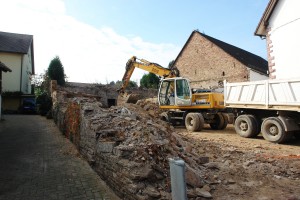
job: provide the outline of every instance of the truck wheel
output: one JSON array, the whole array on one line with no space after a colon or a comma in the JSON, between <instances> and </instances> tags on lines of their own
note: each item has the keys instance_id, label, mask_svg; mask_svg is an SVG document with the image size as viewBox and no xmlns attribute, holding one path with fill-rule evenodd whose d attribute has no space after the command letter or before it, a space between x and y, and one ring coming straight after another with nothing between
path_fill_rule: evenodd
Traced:
<instances>
[{"instance_id":1,"label":"truck wheel","mask_svg":"<svg viewBox=\"0 0 300 200\"><path fill-rule=\"evenodd\" d=\"M199 126L197 130L197 131L201 131L203 129L204 125L204 118L202 114L200 113L196 113L199 119Z\"/></svg>"},{"instance_id":2,"label":"truck wheel","mask_svg":"<svg viewBox=\"0 0 300 200\"><path fill-rule=\"evenodd\" d=\"M254 130L253 129L254 132L252 137L256 137L261 131L261 122L258 120L257 119L254 115L248 115L251 119L252 117L252 121L253 121L255 126L253 126Z\"/></svg>"},{"instance_id":3,"label":"truck wheel","mask_svg":"<svg viewBox=\"0 0 300 200\"><path fill-rule=\"evenodd\" d=\"M200 119L197 113L188 113L185 118L185 123L186 129L189 131L193 131L191 132L199 130L200 123Z\"/></svg>"},{"instance_id":4,"label":"truck wheel","mask_svg":"<svg viewBox=\"0 0 300 200\"><path fill-rule=\"evenodd\" d=\"M271 117L267 118L263 121L261 129L262 129L262 134L264 138L265 139L271 142L276 143L282 143L288 140L289 139L289 135L285 130L283 124L279 118L277 117Z\"/></svg>"},{"instance_id":5,"label":"truck wheel","mask_svg":"<svg viewBox=\"0 0 300 200\"><path fill-rule=\"evenodd\" d=\"M251 117L251 115L239 115L235 121L234 126L236 133L237 133L242 137L249 138L254 137L257 131L257 125L254 120L254 117Z\"/></svg>"},{"instance_id":6,"label":"truck wheel","mask_svg":"<svg viewBox=\"0 0 300 200\"><path fill-rule=\"evenodd\" d=\"M210 123L210 127L214 130L222 130L226 128L228 121L227 123L227 118L221 113L217 113L215 116L215 121L214 123Z\"/></svg>"}]
</instances>

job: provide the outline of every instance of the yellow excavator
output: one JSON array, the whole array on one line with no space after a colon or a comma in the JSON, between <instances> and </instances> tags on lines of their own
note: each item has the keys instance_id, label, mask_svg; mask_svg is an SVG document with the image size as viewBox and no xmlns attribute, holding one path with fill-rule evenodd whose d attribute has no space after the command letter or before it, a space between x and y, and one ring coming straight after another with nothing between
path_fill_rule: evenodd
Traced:
<instances>
[{"instance_id":1,"label":"yellow excavator","mask_svg":"<svg viewBox=\"0 0 300 200\"><path fill-rule=\"evenodd\" d=\"M192 90L189 83L188 79L179 77L179 72L177 68L168 69L161 66L159 64L153 63L143 59L139 59L134 56L128 60L126 64L126 70L122 80L122 87L118 90L119 92L118 105L125 103L135 103L139 97L133 94L129 95L125 92L125 90L129 82L133 72L136 67L155 74L161 77L160 85L158 93L158 100L159 108L167 111L161 114L162 119L171 123L185 125L188 131L201 131L205 123L210 125L211 128L217 130L225 129L228 122L228 118L224 111L225 111L223 94L210 92L199 92L199 90Z\"/></svg>"}]
</instances>

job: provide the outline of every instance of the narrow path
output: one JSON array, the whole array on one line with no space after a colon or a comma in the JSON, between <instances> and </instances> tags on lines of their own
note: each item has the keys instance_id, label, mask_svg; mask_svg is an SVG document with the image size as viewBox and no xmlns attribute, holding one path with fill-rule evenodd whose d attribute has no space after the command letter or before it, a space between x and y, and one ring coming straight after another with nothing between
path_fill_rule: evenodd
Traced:
<instances>
[{"instance_id":1,"label":"narrow path","mask_svg":"<svg viewBox=\"0 0 300 200\"><path fill-rule=\"evenodd\" d=\"M81 158L75 148L59 131L52 120L48 120L43 117L36 115L6 115L4 121L0 122L0 199L7 200L11 199L14 200L20 199L24 200L45 199L49 200L54 199L120 199L114 195L94 171L90 167L86 161Z\"/></svg>"}]
</instances>

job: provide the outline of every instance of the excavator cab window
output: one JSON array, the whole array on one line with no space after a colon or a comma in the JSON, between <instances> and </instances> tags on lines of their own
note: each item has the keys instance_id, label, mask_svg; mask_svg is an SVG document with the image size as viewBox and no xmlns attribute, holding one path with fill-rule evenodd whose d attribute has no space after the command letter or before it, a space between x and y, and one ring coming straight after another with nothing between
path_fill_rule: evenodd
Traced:
<instances>
[{"instance_id":1,"label":"excavator cab window","mask_svg":"<svg viewBox=\"0 0 300 200\"><path fill-rule=\"evenodd\" d=\"M174 105L175 103L175 81L173 80L169 80L167 81L163 81L161 84L160 90L159 93L159 99L160 105Z\"/></svg>"},{"instance_id":2,"label":"excavator cab window","mask_svg":"<svg viewBox=\"0 0 300 200\"><path fill-rule=\"evenodd\" d=\"M159 96L159 104L162 105L179 105L184 106L191 105L191 92L189 84L187 80L185 79L180 78L180 79L173 78L171 79L167 79L163 80L160 87Z\"/></svg>"},{"instance_id":3,"label":"excavator cab window","mask_svg":"<svg viewBox=\"0 0 300 200\"><path fill-rule=\"evenodd\" d=\"M181 80L177 80L176 83L176 88L177 92L176 93L178 98L183 99L189 99L190 97L190 91L189 86L186 80L184 79L179 79Z\"/></svg>"}]
</instances>

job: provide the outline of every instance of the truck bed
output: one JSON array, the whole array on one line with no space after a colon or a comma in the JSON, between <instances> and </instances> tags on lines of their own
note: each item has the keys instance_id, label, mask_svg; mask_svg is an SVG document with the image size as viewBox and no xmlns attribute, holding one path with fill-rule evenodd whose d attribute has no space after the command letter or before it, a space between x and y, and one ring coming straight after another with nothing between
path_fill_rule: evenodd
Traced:
<instances>
[{"instance_id":1,"label":"truck bed","mask_svg":"<svg viewBox=\"0 0 300 200\"><path fill-rule=\"evenodd\" d=\"M272 80L256 81L248 82L232 83L228 83L224 80L224 103L226 107L235 108L265 109L279 110L296 111L300 111L300 77L299 79L287 80Z\"/></svg>"}]
</instances>

